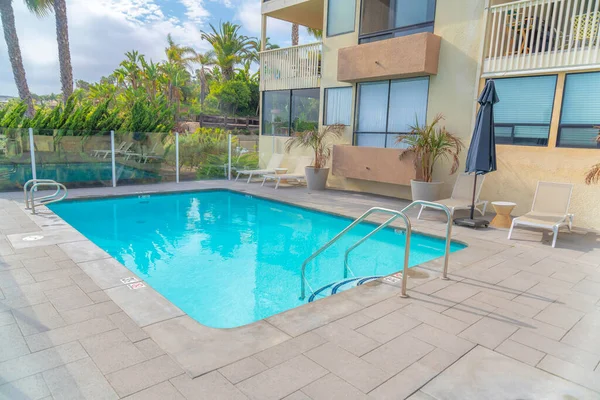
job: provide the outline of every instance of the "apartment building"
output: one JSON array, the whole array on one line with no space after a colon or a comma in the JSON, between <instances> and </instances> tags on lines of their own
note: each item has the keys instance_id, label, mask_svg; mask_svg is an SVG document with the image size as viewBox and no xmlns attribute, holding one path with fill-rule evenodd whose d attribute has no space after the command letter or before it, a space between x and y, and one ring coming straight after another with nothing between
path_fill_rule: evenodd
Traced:
<instances>
[{"instance_id":1,"label":"apartment building","mask_svg":"<svg viewBox=\"0 0 600 400\"><path fill-rule=\"evenodd\" d=\"M477 97L487 78L495 80L500 99L495 111L498 160L498 171L487 176L482 195L487 200L503 200L517 202L516 214L530 210L537 180L575 183L571 209L579 226L600 229L600 186L585 186L584 173L600 160L600 148L595 140L600 114L600 0L269 0L262 3L263 23L262 28L263 43L268 34L267 16L323 30L323 42L261 52L261 151L267 159L271 152L283 152L286 139L296 131L336 123L346 125L343 137L335 147L329 183L331 187L386 195L410 199L410 180L417 174L410 160L397 160L403 145L396 142L398 134L407 133L415 122L424 123L441 113L448 130L459 135L468 146L474 123ZM448 195L454 181L447 165L437 165L434 179L445 182Z\"/></svg>"}]
</instances>

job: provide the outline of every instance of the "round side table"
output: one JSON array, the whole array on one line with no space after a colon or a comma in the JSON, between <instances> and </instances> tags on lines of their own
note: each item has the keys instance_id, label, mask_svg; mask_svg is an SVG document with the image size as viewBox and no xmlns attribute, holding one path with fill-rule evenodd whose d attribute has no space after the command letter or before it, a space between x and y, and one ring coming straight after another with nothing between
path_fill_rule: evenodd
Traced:
<instances>
[{"instance_id":1,"label":"round side table","mask_svg":"<svg viewBox=\"0 0 600 400\"><path fill-rule=\"evenodd\" d=\"M496 212L495 218L491 221L490 225L497 228L510 228L512 221L510 214L517 204L512 202L498 201L491 203L493 207Z\"/></svg>"}]
</instances>

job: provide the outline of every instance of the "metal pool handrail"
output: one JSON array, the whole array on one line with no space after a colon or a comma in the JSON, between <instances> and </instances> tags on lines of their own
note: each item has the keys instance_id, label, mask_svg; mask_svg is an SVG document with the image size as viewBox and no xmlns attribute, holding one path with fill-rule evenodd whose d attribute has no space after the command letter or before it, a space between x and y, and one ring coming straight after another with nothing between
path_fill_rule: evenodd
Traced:
<instances>
[{"instance_id":1,"label":"metal pool handrail","mask_svg":"<svg viewBox=\"0 0 600 400\"><path fill-rule=\"evenodd\" d=\"M430 208L434 208L439 209L445 212L447 217L447 223L445 241L445 248L444 265L441 279L446 280L448 279L447 274L449 262L452 228L452 214L447 206L439 203L432 202L426 201L418 200L413 202L403 209L402 210L403 214L404 213L411 208L417 205L421 205L426 206Z\"/></svg>"},{"instance_id":2,"label":"metal pool handrail","mask_svg":"<svg viewBox=\"0 0 600 400\"><path fill-rule=\"evenodd\" d=\"M394 216L379 226L375 231L382 230L379 228L383 225L386 226L399 217L405 222L406 227L405 252L401 295L406 298L406 281L409 261L410 245L410 239L412 230L410 220L403 212L379 207L374 207L367 211L334 237L334 238L321 247L305 260L302 265L301 276L301 294L300 299L304 301L307 281L305 275L305 270L308 263L336 242L343 236L357 225L366 219L370 215L377 212L378 213L390 214ZM372 232L366 236L370 236L375 233Z\"/></svg>"},{"instance_id":3,"label":"metal pool handrail","mask_svg":"<svg viewBox=\"0 0 600 400\"><path fill-rule=\"evenodd\" d=\"M68 194L67 188L62 184L53 180L45 179L33 179L25 183L24 187L25 201L25 205L27 210L31 204L32 213L35 214L35 202L38 201L40 205L45 205L58 202L64 200ZM45 187L43 186L51 187L55 187L56 191L52 195L43 196L37 199L34 198L34 191L39 187ZM63 190L63 194L60 198L59 196L60 191ZM31 184L31 189L27 189ZM29 201L29 195L31 198Z\"/></svg>"}]
</instances>

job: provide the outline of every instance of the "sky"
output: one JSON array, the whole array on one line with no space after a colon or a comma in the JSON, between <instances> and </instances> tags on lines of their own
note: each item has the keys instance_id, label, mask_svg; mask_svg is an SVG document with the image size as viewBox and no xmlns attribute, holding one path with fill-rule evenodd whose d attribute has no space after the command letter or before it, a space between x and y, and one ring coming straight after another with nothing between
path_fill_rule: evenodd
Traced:
<instances>
[{"instance_id":1,"label":"sky","mask_svg":"<svg viewBox=\"0 0 600 400\"><path fill-rule=\"evenodd\" d=\"M242 35L260 37L260 16L261 0L67 0L70 42L74 79L94 82L111 73L124 58L124 52L136 49L154 62L163 60L167 34L171 33L175 41L200 51L206 51L211 46L201 39L201 31L210 29L209 24L217 25L222 21L231 21L242 26ZM54 14L40 19L27 10L23 0L13 0L17 31L30 90L37 94L60 93L60 83ZM18 96L8 56L6 44L3 35L0 39L0 95ZM291 45L291 23L269 18L267 32L271 42L286 47ZM301 28L300 43L312 42L305 30Z\"/></svg>"}]
</instances>

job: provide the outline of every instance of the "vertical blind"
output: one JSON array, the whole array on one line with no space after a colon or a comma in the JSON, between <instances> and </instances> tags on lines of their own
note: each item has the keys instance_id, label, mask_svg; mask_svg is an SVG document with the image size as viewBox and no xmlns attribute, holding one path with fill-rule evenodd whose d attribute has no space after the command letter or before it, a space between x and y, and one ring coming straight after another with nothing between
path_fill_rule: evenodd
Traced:
<instances>
[{"instance_id":1,"label":"vertical blind","mask_svg":"<svg viewBox=\"0 0 600 400\"><path fill-rule=\"evenodd\" d=\"M326 104L325 109L325 125L341 124L346 125L351 125L351 117L352 87L343 87L341 88L329 88L325 89L325 100Z\"/></svg>"},{"instance_id":2,"label":"vertical blind","mask_svg":"<svg viewBox=\"0 0 600 400\"><path fill-rule=\"evenodd\" d=\"M406 147L401 143L397 143L398 134L407 134L416 123L423 124L426 120L429 83L429 78L425 77L359 84L358 95L357 125L355 134L357 146L386 147Z\"/></svg>"},{"instance_id":3,"label":"vertical blind","mask_svg":"<svg viewBox=\"0 0 600 400\"><path fill-rule=\"evenodd\" d=\"M566 78L561 116L558 146L567 147L587 147L594 148L598 147L596 140L598 130L593 127L600 124L600 85L600 73L595 72L593 73L569 74Z\"/></svg>"},{"instance_id":4,"label":"vertical blind","mask_svg":"<svg viewBox=\"0 0 600 400\"><path fill-rule=\"evenodd\" d=\"M494 107L494 117L496 126L496 134L499 143L509 144L538 145L547 145L554 100L557 76L543 76L499 79L495 80L496 89L500 100Z\"/></svg>"},{"instance_id":5,"label":"vertical blind","mask_svg":"<svg viewBox=\"0 0 600 400\"><path fill-rule=\"evenodd\" d=\"M354 32L355 26L355 17L356 5L355 0L328 0L327 25L327 36L332 36L344 33Z\"/></svg>"}]
</instances>

